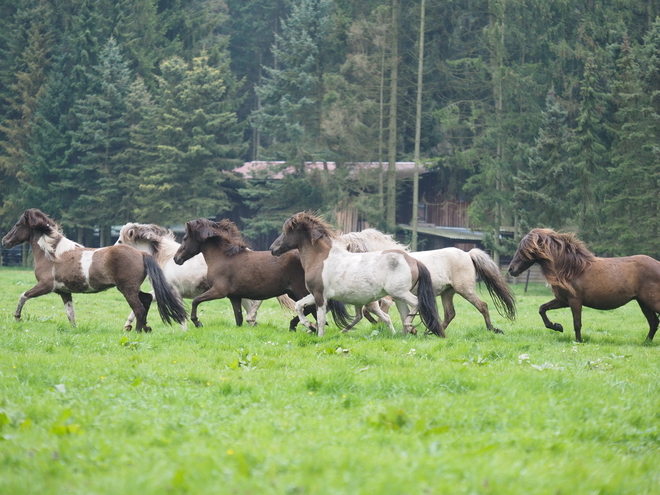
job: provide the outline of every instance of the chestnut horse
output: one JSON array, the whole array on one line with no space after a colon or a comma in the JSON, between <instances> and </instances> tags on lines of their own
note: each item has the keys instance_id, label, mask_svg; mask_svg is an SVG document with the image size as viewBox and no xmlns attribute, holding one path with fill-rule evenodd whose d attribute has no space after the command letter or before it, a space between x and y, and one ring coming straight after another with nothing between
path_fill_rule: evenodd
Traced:
<instances>
[{"instance_id":1,"label":"chestnut horse","mask_svg":"<svg viewBox=\"0 0 660 495\"><path fill-rule=\"evenodd\" d=\"M166 279L178 296L185 298L193 298L202 294L210 288L207 279L207 266L203 256L200 254L190 259L183 267L173 262L173 257L180 245L175 239L172 231L154 224L128 223L122 227L116 244L126 244L152 255L163 271ZM242 299L241 303L247 314L247 321L249 325L256 325L256 317L257 311L262 301L255 301L248 299ZM294 310L294 302L286 295L278 296L278 301L283 308ZM134 314L130 314L125 327L129 327L134 318ZM236 322L237 326L241 326L243 322L242 312ZM186 330L185 322L182 326L182 330Z\"/></svg>"},{"instance_id":2,"label":"chestnut horse","mask_svg":"<svg viewBox=\"0 0 660 495\"><path fill-rule=\"evenodd\" d=\"M518 276L535 263L539 264L544 275L551 287L555 298L539 307L539 312L546 327L555 331L564 332L561 324L551 322L546 315L547 311L561 308L570 307L572 314L576 341L582 342L581 331L581 315L583 306L595 309L604 310L614 309L624 305L633 299L637 301L649 324L648 341L652 340L658 327L660 307L660 262L645 255L611 258L600 258L591 253L581 241L572 233L558 233L550 229L532 229L522 239L508 269L511 276Z\"/></svg>"},{"instance_id":3,"label":"chestnut horse","mask_svg":"<svg viewBox=\"0 0 660 495\"><path fill-rule=\"evenodd\" d=\"M302 312L305 306L316 303L317 309L318 336L323 336L327 302L332 299L356 306L356 317L343 331L347 331L360 321L363 315L362 310L365 305L388 295L395 301L401 317L404 335L412 329L412 320L418 309L422 320L426 328L437 335L444 337L444 332L440 325L436 300L430 273L424 265L401 250L361 253L353 253L346 250L346 246L324 221L310 213L300 212L289 218L283 225L283 232L273 243L270 248L273 255L284 258L291 250L298 249L305 272L305 282L311 294L296 303L296 310L302 323L309 328L309 323ZM381 311L376 313L396 333L388 315ZM410 292L417 286L418 297Z\"/></svg>"},{"instance_id":4,"label":"chestnut horse","mask_svg":"<svg viewBox=\"0 0 660 495\"><path fill-rule=\"evenodd\" d=\"M233 222L225 219L218 222L200 218L186 223L184 236L182 242L174 256L174 260L179 266L201 252L208 267L207 280L210 288L193 299L190 318L196 326L202 326L197 317L197 306L203 302L228 297L231 302L236 318L241 310L239 301L243 298L262 300L286 294L296 301L310 294L305 285L304 273L298 252L292 252L280 258L275 258L267 251L253 251L249 249L240 232ZM346 319L345 309L337 305L333 307L335 317ZM299 320L298 315L290 321L289 330L294 331Z\"/></svg>"},{"instance_id":5,"label":"chestnut horse","mask_svg":"<svg viewBox=\"0 0 660 495\"><path fill-rule=\"evenodd\" d=\"M28 241L33 250L37 285L21 295L14 317L20 321L23 306L28 299L54 292L61 296L70 323L75 327L75 314L72 301L72 293L97 293L115 286L121 292L137 317L136 331L152 331L147 324L147 316L153 295L140 291L141 284L148 276L154 292L160 315L164 322L170 324L172 320L181 323L186 321L186 312L180 299L175 296L153 257L128 246L113 246L96 249L88 249L70 240L60 233L59 226L38 209L30 209L25 211L13 228L2 240L2 245L8 249Z\"/></svg>"}]
</instances>

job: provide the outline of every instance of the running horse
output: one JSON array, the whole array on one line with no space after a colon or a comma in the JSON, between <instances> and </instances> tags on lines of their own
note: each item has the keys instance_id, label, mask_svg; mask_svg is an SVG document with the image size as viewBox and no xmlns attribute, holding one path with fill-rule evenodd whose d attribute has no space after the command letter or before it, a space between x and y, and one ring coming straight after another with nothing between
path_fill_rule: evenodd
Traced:
<instances>
[{"instance_id":1,"label":"running horse","mask_svg":"<svg viewBox=\"0 0 660 495\"><path fill-rule=\"evenodd\" d=\"M178 296L191 299L200 295L210 288L207 279L207 265L201 253L188 260L184 266L177 265L172 258L181 245L176 241L172 231L154 224L128 223L121 228L116 244L126 244L153 256L163 271L166 279ZM262 301L256 301L242 298L241 303L247 314L246 318L249 325L256 325L256 319L257 311ZM282 307L294 311L294 302L288 296L284 295L277 298ZM243 321L242 311L237 315L236 324L241 327ZM124 327L129 328L134 318L131 313ZM182 326L182 331L187 329L185 322Z\"/></svg>"},{"instance_id":2,"label":"running horse","mask_svg":"<svg viewBox=\"0 0 660 495\"><path fill-rule=\"evenodd\" d=\"M201 302L229 297L236 319L241 312L240 302L242 298L261 300L279 296L285 294L297 301L309 294L305 284L304 273L298 252L292 252L280 258L275 258L267 251L251 251L234 222L226 219L216 222L204 218L200 218L186 223L184 237L173 259L176 264L181 265L201 252L208 267L207 278L209 289L193 299L190 318L196 326L202 326L197 317L197 307ZM333 314L343 322L347 317L344 306L333 304ZM294 331L300 318L296 316L290 321L289 330Z\"/></svg>"},{"instance_id":3,"label":"running horse","mask_svg":"<svg viewBox=\"0 0 660 495\"><path fill-rule=\"evenodd\" d=\"M346 248L352 252L365 252L392 249L404 250L412 257L423 263L430 271L436 296L441 296L444 313L443 329L444 331L456 315L453 299L455 294L459 294L474 306L482 315L488 330L497 333L504 333L492 324L488 306L478 295L476 289L477 276L483 281L500 315L510 320L515 320L516 306L515 296L507 284L497 265L485 251L475 248L467 252L454 247L409 253L408 247L395 241L391 235L386 234L371 228L359 232L352 232L340 236L340 240L346 244Z\"/></svg>"},{"instance_id":4,"label":"running horse","mask_svg":"<svg viewBox=\"0 0 660 495\"><path fill-rule=\"evenodd\" d=\"M572 233L558 233L550 229L537 228L532 230L522 238L508 269L511 276L518 276L537 262L550 286L555 298L539 307L539 312L546 328L563 332L562 324L551 322L546 315L547 311L567 307L571 308L576 341L582 342L581 330L582 324L581 314L583 306L600 310L608 310L620 307L632 300L636 300L649 324L648 341L652 340L658 328L660 307L660 262L650 257L643 255L609 258L600 258L591 253L584 244Z\"/></svg>"},{"instance_id":5,"label":"running horse","mask_svg":"<svg viewBox=\"0 0 660 495\"><path fill-rule=\"evenodd\" d=\"M141 285L147 276L153 288L160 315L164 322L169 324L173 321L181 323L186 321L186 311L181 301L172 291L154 258L131 247L120 245L96 249L86 248L64 237L56 223L38 209L30 209L25 211L13 228L2 238L2 245L9 249L25 242L30 244L33 252L37 285L21 295L14 316L20 321L23 307L27 300L53 292L61 297L70 323L75 326L75 313L72 300L72 293L96 293L115 287L121 292L137 317L136 331L150 332L151 328L147 324L147 316L153 295L140 291Z\"/></svg>"},{"instance_id":6,"label":"running horse","mask_svg":"<svg viewBox=\"0 0 660 495\"><path fill-rule=\"evenodd\" d=\"M317 327L319 336L323 336L327 303L331 299L355 305L356 315L353 321L341 331L346 332L361 320L363 307L387 295L394 299L401 317L404 335L413 330L412 321L418 310L426 329L444 338L444 332L440 325L437 305L429 271L424 265L401 250L388 250L380 252L354 253L347 251L345 245L324 221L309 212L299 212L284 222L282 233L269 248L275 257L283 257L293 250L298 250L305 273L305 281L310 294L296 303L296 310L302 323L309 328L310 324L303 313L304 307L315 303L317 307ZM378 305L372 305L377 315L387 323L394 334L395 330L388 315L378 309ZM410 292L417 286L418 297Z\"/></svg>"}]
</instances>

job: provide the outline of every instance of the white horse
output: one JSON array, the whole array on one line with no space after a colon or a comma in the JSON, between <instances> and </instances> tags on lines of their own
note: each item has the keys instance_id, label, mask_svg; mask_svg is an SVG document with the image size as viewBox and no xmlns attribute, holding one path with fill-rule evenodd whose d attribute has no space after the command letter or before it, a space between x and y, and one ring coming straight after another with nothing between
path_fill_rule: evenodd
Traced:
<instances>
[{"instance_id":1,"label":"white horse","mask_svg":"<svg viewBox=\"0 0 660 495\"><path fill-rule=\"evenodd\" d=\"M498 333L503 332L492 325L487 304L479 298L476 292L476 276L480 277L484 282L492 298L499 313L506 318L513 320L516 312L515 297L492 259L484 251L475 248L468 252L452 247L428 251L410 252L408 247L395 241L391 236L374 229L366 229L362 231L345 234L339 237L346 245L347 250L354 252L378 251L388 249L397 249L406 251L412 257L424 263L431 273L435 294L441 296L445 316L442 325L443 332L456 315L453 300L454 295L458 293L478 309L485 321L488 330Z\"/></svg>"},{"instance_id":2,"label":"white horse","mask_svg":"<svg viewBox=\"0 0 660 495\"><path fill-rule=\"evenodd\" d=\"M312 326L303 313L306 305L317 304L317 332L323 337L328 300L332 299L356 306L356 318L342 330L347 331L361 320L363 306L387 295L391 296L397 304L403 324L403 335L412 330L412 320L418 309L423 323L433 333L444 337L440 324L437 305L428 268L399 249L382 252L354 253L347 251L343 242L339 241L328 225L319 218L309 213L301 212L291 217L284 223L283 232L272 244L270 250L273 255L278 256L298 248L305 273L305 283L310 293L295 304L300 321L310 330ZM386 321L394 334L395 330L387 313L377 315ZM417 286L417 297L410 291Z\"/></svg>"},{"instance_id":3,"label":"white horse","mask_svg":"<svg viewBox=\"0 0 660 495\"><path fill-rule=\"evenodd\" d=\"M178 265L172 260L180 245L175 239L174 234L169 230L154 224L128 223L122 227L116 244L126 244L152 255L163 271L167 280L179 297L192 299L207 291L209 287L207 280L207 265L202 254L193 257L184 266ZM246 313L246 320L250 326L256 325L256 318L257 312L262 302L248 299L242 299L241 304ZM287 296L279 296L278 300L283 308L294 310L294 302ZM135 315L131 312L124 327L130 328ZM181 330L186 331L188 322L183 321ZM243 322L237 318L236 324L240 326Z\"/></svg>"}]
</instances>

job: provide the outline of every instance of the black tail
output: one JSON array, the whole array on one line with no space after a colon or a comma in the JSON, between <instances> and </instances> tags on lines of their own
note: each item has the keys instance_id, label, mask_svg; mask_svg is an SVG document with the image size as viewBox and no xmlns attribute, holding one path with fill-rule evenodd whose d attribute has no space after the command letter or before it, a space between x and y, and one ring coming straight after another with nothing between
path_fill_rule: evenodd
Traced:
<instances>
[{"instance_id":1,"label":"black tail","mask_svg":"<svg viewBox=\"0 0 660 495\"><path fill-rule=\"evenodd\" d=\"M151 255L144 253L143 257L146 271L155 294L155 297L161 318L166 324L172 324L172 320L181 324L186 321L187 315L185 308L181 299L177 297L166 280L163 272L155 260Z\"/></svg>"},{"instance_id":2,"label":"black tail","mask_svg":"<svg viewBox=\"0 0 660 495\"><path fill-rule=\"evenodd\" d=\"M441 326L436 297L430 273L423 263L417 261L418 270L419 272L417 288L418 290L418 308L421 319L426 328L435 334L444 338L445 336L444 330Z\"/></svg>"},{"instance_id":3,"label":"black tail","mask_svg":"<svg viewBox=\"0 0 660 495\"><path fill-rule=\"evenodd\" d=\"M499 314L510 320L514 320L516 316L516 301L513 293L501 273L496 263L484 252L478 249L472 249L468 253L472 259L477 275L483 280Z\"/></svg>"},{"instance_id":4,"label":"black tail","mask_svg":"<svg viewBox=\"0 0 660 495\"><path fill-rule=\"evenodd\" d=\"M333 319L336 325L340 328L345 328L353 321L354 317L349 314L344 303L337 301L332 300L328 300L327 305L333 316Z\"/></svg>"}]
</instances>

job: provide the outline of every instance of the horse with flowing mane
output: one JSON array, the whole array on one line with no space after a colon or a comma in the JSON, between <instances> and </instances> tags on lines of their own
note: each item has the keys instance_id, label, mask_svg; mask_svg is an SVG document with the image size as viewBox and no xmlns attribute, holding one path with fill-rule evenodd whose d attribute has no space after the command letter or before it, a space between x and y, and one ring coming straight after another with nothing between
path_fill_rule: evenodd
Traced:
<instances>
[{"instance_id":1,"label":"horse with flowing mane","mask_svg":"<svg viewBox=\"0 0 660 495\"><path fill-rule=\"evenodd\" d=\"M15 314L16 320L20 320L23 306L28 299L54 292L61 296L70 323L75 327L75 315L71 293L96 293L115 287L121 292L136 316L136 331L152 331L147 324L147 315L153 296L140 290L142 282L149 277L161 317L165 323L177 322L182 323L187 319L185 309L166 281L162 271L152 256L128 246L112 246L96 249L85 248L65 237L56 223L38 209L30 209L25 211L13 228L2 239L2 245L9 249L25 242L29 242L33 250L37 285L21 295Z\"/></svg>"},{"instance_id":2,"label":"horse with flowing mane","mask_svg":"<svg viewBox=\"0 0 660 495\"><path fill-rule=\"evenodd\" d=\"M354 232L342 235L340 239L346 243L346 248L352 252L365 252L392 249L404 250L412 257L422 262L430 271L435 294L441 297L445 317L442 326L444 331L456 315L452 297L457 293L466 299L482 314L488 330L498 333L503 332L492 325L487 304L479 298L476 292L476 277L482 278L499 314L513 321L516 313L515 297L493 260L484 251L475 248L468 252L452 247L427 251L409 252L408 246L398 243L392 236L371 228L358 232Z\"/></svg>"},{"instance_id":3,"label":"horse with flowing mane","mask_svg":"<svg viewBox=\"0 0 660 495\"><path fill-rule=\"evenodd\" d=\"M193 257L183 266L178 265L173 261L174 256L180 245L175 239L174 233L170 230L154 224L128 223L122 227L116 244L125 244L152 255L163 271L168 282L179 297L190 299L197 297L208 290L210 286L207 281L207 265L201 253ZM262 301L256 301L249 299L241 299L241 304L247 313L246 318L249 325L256 325L256 315ZM294 311L294 301L286 295L277 296L281 307ZM241 311L235 321L238 326L242 325L243 319ZM134 317L132 312L125 325L129 328ZM187 330L185 321L181 330Z\"/></svg>"},{"instance_id":4,"label":"horse with flowing mane","mask_svg":"<svg viewBox=\"0 0 660 495\"><path fill-rule=\"evenodd\" d=\"M240 300L244 298L260 300L286 295L297 301L309 293L305 286L304 273L299 254L295 251L281 258L275 258L267 251L251 251L239 230L234 223L226 219L216 222L201 218L186 223L184 237L173 259L176 264L181 265L201 252L208 267L207 280L210 288L193 299L191 311L191 319L197 326L201 326L197 318L197 307L202 302L226 297L230 299L236 318L240 312ZM337 318L345 319L343 306L333 305L333 313ZM290 322L289 330L294 331L300 318L296 315ZM313 312L314 308L309 308L308 312Z\"/></svg>"},{"instance_id":5,"label":"horse with flowing mane","mask_svg":"<svg viewBox=\"0 0 660 495\"><path fill-rule=\"evenodd\" d=\"M649 325L648 341L652 340L658 328L660 308L660 262L648 256L640 255L626 257L602 258L596 256L588 250L585 244L572 233L559 233L549 229L536 228L522 238L508 269L511 276L518 276L535 263L539 264L544 275L551 287L555 298L539 307L539 312L546 327L555 331L564 332L561 324L551 322L546 315L547 311L561 308L570 307L572 314L576 341L582 342L581 331L582 324L581 315L583 306L595 309L604 310L614 309L624 305L633 299L637 301Z\"/></svg>"},{"instance_id":6,"label":"horse with flowing mane","mask_svg":"<svg viewBox=\"0 0 660 495\"><path fill-rule=\"evenodd\" d=\"M424 265L401 250L389 250L382 252L354 253L347 251L345 245L325 222L309 212L299 212L284 222L282 234L271 245L271 253L277 257L282 257L293 250L298 250L305 273L305 282L311 294L296 303L296 309L302 323L309 328L310 324L302 312L307 305L316 304L318 336L324 335L325 315L328 300L333 299L356 306L356 317L343 331L347 331L362 319L362 307L387 295L393 298L400 313L404 334L412 330L412 320L418 309L423 323L432 332L444 338L444 332L440 325L437 306L429 272ZM378 316L386 321L394 334L395 330L388 315L382 312ZM410 291L417 286L418 297Z\"/></svg>"}]
</instances>

